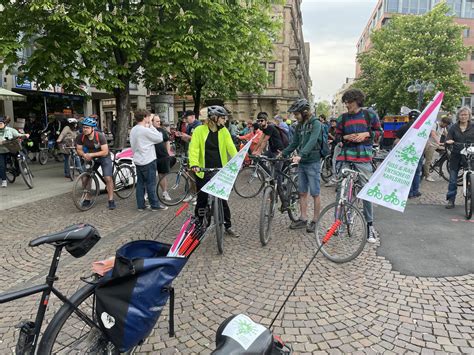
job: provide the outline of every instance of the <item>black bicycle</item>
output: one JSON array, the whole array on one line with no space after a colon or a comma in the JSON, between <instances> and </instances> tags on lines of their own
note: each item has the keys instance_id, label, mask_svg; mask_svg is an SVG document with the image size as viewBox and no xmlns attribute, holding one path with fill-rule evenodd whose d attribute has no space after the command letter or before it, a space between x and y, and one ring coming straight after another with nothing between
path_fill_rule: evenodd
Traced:
<instances>
[{"instance_id":1,"label":"black bicycle","mask_svg":"<svg viewBox=\"0 0 474 355\"><path fill-rule=\"evenodd\" d=\"M68 153L69 176L70 180L74 181L75 177L80 175L80 174L84 172L83 165L84 159L80 158L76 151L75 147L63 147Z\"/></svg>"},{"instance_id":2,"label":"black bicycle","mask_svg":"<svg viewBox=\"0 0 474 355\"><path fill-rule=\"evenodd\" d=\"M11 183L15 182L16 178L21 175L25 183L31 190L34 186L33 180L34 176L29 166L27 161L28 159L26 154L23 150L21 144L21 140L17 138L10 140L6 140L3 144L9 150L11 154L7 158L6 170L6 174L7 180Z\"/></svg>"},{"instance_id":3,"label":"black bicycle","mask_svg":"<svg viewBox=\"0 0 474 355\"><path fill-rule=\"evenodd\" d=\"M445 180L449 182L449 175L450 156L451 154L450 149L451 149L448 145L446 149L438 149L439 156L435 159L433 161L430 165L429 171L430 173L435 172ZM457 179L457 185L462 187L463 179L463 169L460 169Z\"/></svg>"}]
</instances>

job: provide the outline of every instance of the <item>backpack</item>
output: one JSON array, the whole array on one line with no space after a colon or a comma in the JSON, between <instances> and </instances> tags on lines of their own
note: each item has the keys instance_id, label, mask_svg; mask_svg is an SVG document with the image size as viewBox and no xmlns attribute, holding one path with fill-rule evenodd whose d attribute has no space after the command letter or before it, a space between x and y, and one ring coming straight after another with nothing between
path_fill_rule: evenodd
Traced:
<instances>
[{"instance_id":1,"label":"backpack","mask_svg":"<svg viewBox=\"0 0 474 355\"><path fill-rule=\"evenodd\" d=\"M290 143L289 140L288 135L285 131L285 130L280 127L276 125L274 127L278 130L283 146L283 148L286 148L289 144Z\"/></svg>"},{"instance_id":2,"label":"backpack","mask_svg":"<svg viewBox=\"0 0 474 355\"><path fill-rule=\"evenodd\" d=\"M320 136L321 140L320 145L320 154L322 158L327 157L330 153L330 148L328 142L328 126L325 124L321 124L321 131Z\"/></svg>"}]
</instances>

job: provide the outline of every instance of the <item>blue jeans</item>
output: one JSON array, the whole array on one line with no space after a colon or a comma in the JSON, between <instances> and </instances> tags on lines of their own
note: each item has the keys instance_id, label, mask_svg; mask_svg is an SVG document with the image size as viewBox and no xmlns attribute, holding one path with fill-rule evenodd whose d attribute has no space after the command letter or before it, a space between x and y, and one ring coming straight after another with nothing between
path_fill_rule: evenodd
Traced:
<instances>
[{"instance_id":1,"label":"blue jeans","mask_svg":"<svg viewBox=\"0 0 474 355\"><path fill-rule=\"evenodd\" d=\"M359 176L360 181L364 186L368 181L373 173L373 168L371 163L363 163L353 162L355 170L361 173ZM373 223L373 206L371 202L363 200L363 213L367 223ZM338 166L338 172L341 173L343 168L351 168L350 162L342 161L338 161L337 163L342 165ZM337 192L337 199L339 200L340 189L340 185L338 185Z\"/></svg>"},{"instance_id":2,"label":"blue jeans","mask_svg":"<svg viewBox=\"0 0 474 355\"><path fill-rule=\"evenodd\" d=\"M137 179L136 190L136 194L137 206L140 210L145 208L145 189L147 193L149 201L152 208L158 208L159 204L156 192L156 183L157 185L156 174L157 170L156 165L156 159L150 163L142 166L136 164Z\"/></svg>"},{"instance_id":3,"label":"blue jeans","mask_svg":"<svg viewBox=\"0 0 474 355\"><path fill-rule=\"evenodd\" d=\"M415 173L410 189L408 197L412 197L419 193L419 189L423 164L423 158L421 158L416 169Z\"/></svg>"},{"instance_id":4,"label":"blue jeans","mask_svg":"<svg viewBox=\"0 0 474 355\"><path fill-rule=\"evenodd\" d=\"M63 154L64 160L64 173L65 177L70 177L69 155L70 154ZM75 158L75 166L78 170L80 174L81 173L83 172L83 168L82 168L79 156L76 155Z\"/></svg>"},{"instance_id":5,"label":"blue jeans","mask_svg":"<svg viewBox=\"0 0 474 355\"><path fill-rule=\"evenodd\" d=\"M450 176L449 177L448 191L446 197L447 200L452 201L454 202L456 197L457 191L457 178L460 170L462 166L462 161L461 157L454 154L452 154L451 157L449 169Z\"/></svg>"}]
</instances>

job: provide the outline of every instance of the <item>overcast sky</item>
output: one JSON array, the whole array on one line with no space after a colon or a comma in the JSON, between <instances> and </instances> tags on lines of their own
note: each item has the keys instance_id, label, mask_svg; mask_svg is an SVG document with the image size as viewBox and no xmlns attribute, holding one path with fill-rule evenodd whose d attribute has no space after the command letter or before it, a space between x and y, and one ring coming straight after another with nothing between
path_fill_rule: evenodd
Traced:
<instances>
[{"instance_id":1,"label":"overcast sky","mask_svg":"<svg viewBox=\"0 0 474 355\"><path fill-rule=\"evenodd\" d=\"M310 43L310 75L313 83L312 92L316 101L325 100L331 101L333 95L342 85L347 77L355 77L356 44L378 0L302 0L302 7L304 40Z\"/></svg>"}]
</instances>

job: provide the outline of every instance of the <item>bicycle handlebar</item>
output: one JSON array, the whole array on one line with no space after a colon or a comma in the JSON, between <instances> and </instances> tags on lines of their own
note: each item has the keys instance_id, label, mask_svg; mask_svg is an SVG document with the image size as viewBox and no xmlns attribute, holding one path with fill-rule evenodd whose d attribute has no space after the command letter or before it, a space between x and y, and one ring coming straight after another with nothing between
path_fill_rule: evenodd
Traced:
<instances>
[{"instance_id":1,"label":"bicycle handlebar","mask_svg":"<svg viewBox=\"0 0 474 355\"><path fill-rule=\"evenodd\" d=\"M260 160L265 160L270 162L285 161L289 161L292 159L290 158L282 158L284 157L276 158L271 158L263 155L257 156L258 155L253 155L249 154L249 156L251 159Z\"/></svg>"}]
</instances>

